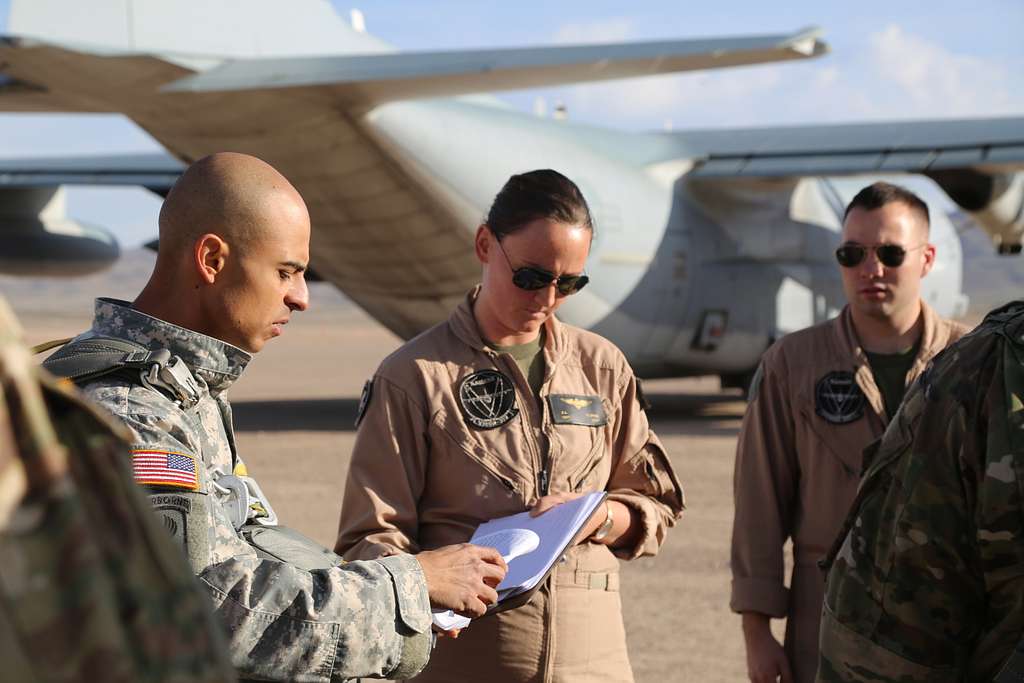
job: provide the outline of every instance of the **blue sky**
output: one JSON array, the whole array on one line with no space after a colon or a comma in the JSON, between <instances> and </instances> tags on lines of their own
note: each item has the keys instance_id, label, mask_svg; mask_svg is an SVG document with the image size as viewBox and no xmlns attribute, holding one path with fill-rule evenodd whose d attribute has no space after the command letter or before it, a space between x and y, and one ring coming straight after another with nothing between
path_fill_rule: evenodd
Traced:
<instances>
[{"instance_id":1,"label":"blue sky","mask_svg":"<svg viewBox=\"0 0 1024 683\"><path fill-rule=\"evenodd\" d=\"M419 50L641 40L792 31L812 24L821 26L833 52L823 58L798 64L790 63L502 95L515 107L531 112L540 97L550 109L557 102L565 103L571 119L624 129L754 126L819 122L1006 115L1024 115L1024 4L1018 0L978 0L971 3L904 0L845 2L669 1L627 3L601 0L550 2L472 2L468 0L379 0L357 3L333 2L344 17L354 5L364 13L369 32L403 49ZM118 116L42 115L0 115L0 157L147 150L156 146L145 133ZM112 230L128 247L154 236L158 201L141 190L70 190L69 214ZM5 29L10 0L0 0L0 30Z\"/></svg>"}]
</instances>

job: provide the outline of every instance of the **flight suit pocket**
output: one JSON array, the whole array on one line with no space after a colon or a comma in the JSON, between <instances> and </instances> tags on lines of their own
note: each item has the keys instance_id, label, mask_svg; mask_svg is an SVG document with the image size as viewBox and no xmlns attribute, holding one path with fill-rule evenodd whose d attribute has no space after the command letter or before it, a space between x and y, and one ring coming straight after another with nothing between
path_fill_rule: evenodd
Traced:
<instances>
[{"instance_id":1,"label":"flight suit pocket","mask_svg":"<svg viewBox=\"0 0 1024 683\"><path fill-rule=\"evenodd\" d=\"M454 450L466 456L472 467L478 470L482 470L509 492L519 492L522 488L520 483L521 477L511 465L494 454L504 452L513 457L522 448L516 449L514 445L509 443L509 437L505 429L497 429L486 432L471 432L467 429L460 416L454 416L441 409L437 415L434 425L446 441L451 444L451 448L442 450ZM498 443L488 444L489 448L481 444L482 434ZM446 478L460 479L459 474L448 472ZM464 480L470 481L474 478L470 476Z\"/></svg>"},{"instance_id":2,"label":"flight suit pocket","mask_svg":"<svg viewBox=\"0 0 1024 683\"><path fill-rule=\"evenodd\" d=\"M870 428L867 415L863 417L855 423L840 425L830 425L815 414L800 410L800 415L805 433L800 440L809 446L808 452L825 455L849 475L860 477L863 467L862 450L877 437Z\"/></svg>"},{"instance_id":3,"label":"flight suit pocket","mask_svg":"<svg viewBox=\"0 0 1024 683\"><path fill-rule=\"evenodd\" d=\"M588 454L568 476L569 489L573 491L582 491L589 480L594 484L588 488L594 490L602 490L606 485L610 471L610 459L605 457L604 441L597 438Z\"/></svg>"},{"instance_id":4,"label":"flight suit pocket","mask_svg":"<svg viewBox=\"0 0 1024 683\"><path fill-rule=\"evenodd\" d=\"M655 434L651 433L645 451L644 470L654 490L654 496L666 502L671 501L673 509L681 512L685 507L685 497L684 490L659 439Z\"/></svg>"},{"instance_id":5,"label":"flight suit pocket","mask_svg":"<svg viewBox=\"0 0 1024 683\"><path fill-rule=\"evenodd\" d=\"M591 488L598 490L604 488L612 465L607 457L610 437L608 433L608 408L600 397L592 395L551 394L545 400L549 415L550 427L548 431L549 451L553 468L553 480L566 482L569 490L584 490L583 485L589 478L597 484ZM605 469L603 478L596 476Z\"/></svg>"}]
</instances>

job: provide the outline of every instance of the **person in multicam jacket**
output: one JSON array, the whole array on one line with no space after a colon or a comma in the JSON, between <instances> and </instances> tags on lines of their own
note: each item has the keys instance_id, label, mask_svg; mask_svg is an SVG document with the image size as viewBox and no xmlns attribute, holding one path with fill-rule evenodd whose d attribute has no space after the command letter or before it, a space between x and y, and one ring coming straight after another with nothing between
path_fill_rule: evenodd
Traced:
<instances>
[{"instance_id":1,"label":"person in multicam jacket","mask_svg":"<svg viewBox=\"0 0 1024 683\"><path fill-rule=\"evenodd\" d=\"M476 237L476 253L483 266L482 281L447 319L386 358L366 388L345 494L336 549L350 559L367 559L465 541L482 521L531 509L536 514L588 492L608 491L607 499L531 603L475 621L455 640L440 641L432 661L416 681L571 682L632 680L621 613L618 560L656 554L684 508L683 493L659 439L648 425L637 380L620 350L605 338L560 322L552 315L562 302L588 282L583 272L593 229L586 202L574 182L552 170L541 170L513 176L500 192Z\"/></svg>"},{"instance_id":2,"label":"person in multicam jacket","mask_svg":"<svg viewBox=\"0 0 1024 683\"><path fill-rule=\"evenodd\" d=\"M229 634L231 659L241 676L264 680L341 680L356 677L399 677L412 675L426 664L432 643L431 604L479 615L497 597L492 587L504 576L504 563L495 550L469 546L342 565L341 558L276 523L273 511L236 451L227 391L267 340L279 335L293 312L306 309L309 295L302 274L308 262L309 220L303 200L289 182L263 161L245 155L223 153L204 158L188 168L170 193L160 213L160 250L151 280L133 303L99 299L92 328L45 362L55 370L94 356L113 341L137 345L145 367L92 376L78 374L85 393L132 429L132 468L168 530L182 546Z\"/></svg>"},{"instance_id":3,"label":"person in multicam jacket","mask_svg":"<svg viewBox=\"0 0 1024 683\"><path fill-rule=\"evenodd\" d=\"M128 430L85 402L75 391L39 370L20 340L17 321L0 297L0 653L1 679L15 683L104 680L112 683L146 681L214 682L234 680L221 629L214 619L206 597L174 544L169 540L134 481L128 465Z\"/></svg>"},{"instance_id":4,"label":"person in multicam jacket","mask_svg":"<svg viewBox=\"0 0 1024 683\"><path fill-rule=\"evenodd\" d=\"M824 566L829 569L820 637L821 653L818 682L993 682L1024 633L1024 308L1024 302L1018 301L990 313L978 328L938 356L914 386L881 440L866 453L869 463L854 505ZM1008 665L1017 672L1007 680L1020 680L1022 663L1018 660Z\"/></svg>"}]
</instances>

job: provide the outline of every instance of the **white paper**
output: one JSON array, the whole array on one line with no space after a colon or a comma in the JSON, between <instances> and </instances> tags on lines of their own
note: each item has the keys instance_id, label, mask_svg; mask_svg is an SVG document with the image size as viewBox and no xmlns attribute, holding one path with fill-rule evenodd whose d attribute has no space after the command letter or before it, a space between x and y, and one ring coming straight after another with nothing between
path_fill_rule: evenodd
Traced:
<instances>
[{"instance_id":1,"label":"white paper","mask_svg":"<svg viewBox=\"0 0 1024 683\"><path fill-rule=\"evenodd\" d=\"M497 589L500 600L528 591L534 587L561 556L561 552L579 532L604 497L604 492L594 492L555 507L539 516L532 517L526 512L492 520L480 525L469 542L478 545L493 547L502 553L509 568L507 575ZM434 624L445 630L464 628L471 620L449 611L434 612Z\"/></svg>"}]
</instances>

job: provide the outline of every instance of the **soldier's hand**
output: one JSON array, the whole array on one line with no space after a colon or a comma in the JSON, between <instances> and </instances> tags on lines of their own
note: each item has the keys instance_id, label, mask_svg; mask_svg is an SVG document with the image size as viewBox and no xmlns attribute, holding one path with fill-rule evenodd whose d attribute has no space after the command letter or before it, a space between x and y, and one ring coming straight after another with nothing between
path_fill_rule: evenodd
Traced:
<instances>
[{"instance_id":1,"label":"soldier's hand","mask_svg":"<svg viewBox=\"0 0 1024 683\"><path fill-rule=\"evenodd\" d=\"M424 551L415 556L419 562L426 578L429 597L433 607L453 610L463 616L478 617L483 615L489 605L497 602L498 597L495 588L503 579L507 571L507 566L498 551L492 548L465 544L444 547L433 551Z\"/></svg>"},{"instance_id":2,"label":"soldier's hand","mask_svg":"<svg viewBox=\"0 0 1024 683\"><path fill-rule=\"evenodd\" d=\"M743 629L746 651L748 677L752 683L792 683L793 678L788 658L782 646L771 633L769 617L754 613L743 613Z\"/></svg>"}]
</instances>

